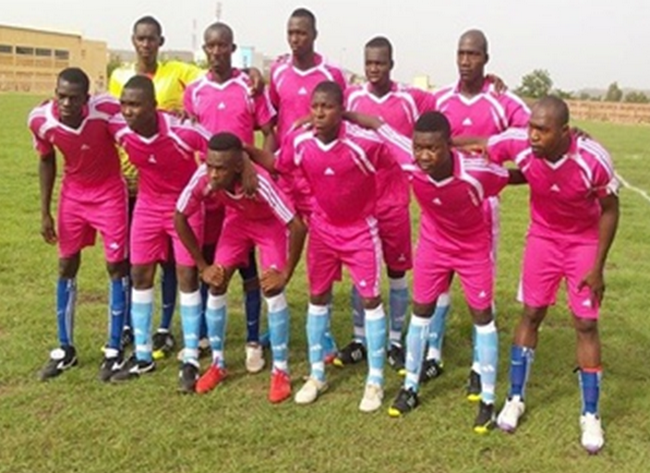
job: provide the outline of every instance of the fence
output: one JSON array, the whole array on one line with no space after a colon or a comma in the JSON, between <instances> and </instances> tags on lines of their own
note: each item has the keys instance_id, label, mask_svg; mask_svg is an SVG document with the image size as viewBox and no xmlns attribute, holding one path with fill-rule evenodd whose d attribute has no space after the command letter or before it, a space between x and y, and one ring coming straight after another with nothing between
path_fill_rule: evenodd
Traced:
<instances>
[{"instance_id":1,"label":"fence","mask_svg":"<svg viewBox=\"0 0 650 473\"><path fill-rule=\"evenodd\" d=\"M650 124L650 104L636 104L626 103L604 102L567 100L572 118L582 120L599 121L628 124Z\"/></svg>"}]
</instances>

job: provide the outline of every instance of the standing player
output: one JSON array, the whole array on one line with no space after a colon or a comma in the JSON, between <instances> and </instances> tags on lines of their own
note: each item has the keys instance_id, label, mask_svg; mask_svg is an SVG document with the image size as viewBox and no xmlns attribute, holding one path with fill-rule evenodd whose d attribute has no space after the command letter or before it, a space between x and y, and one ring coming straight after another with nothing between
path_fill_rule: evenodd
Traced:
<instances>
[{"instance_id":1,"label":"standing player","mask_svg":"<svg viewBox=\"0 0 650 473\"><path fill-rule=\"evenodd\" d=\"M274 150L276 146L273 129L275 122L275 112L269 101L267 94L263 93L252 96L249 92L252 87L251 79L242 71L232 67L232 55L236 48L232 29L224 23L214 23L205 30L203 47L210 69L207 74L189 85L184 94L184 108L186 113L198 122L212 134L229 131L234 134L243 142L250 145L254 144L254 132L258 127L264 135L264 149ZM259 372L264 366L263 350L259 342L260 304L260 292L254 251L251 251L249 264L245 267L240 268L246 294L247 335L246 354L246 367L249 372ZM204 240L206 259L212 261L223 218L223 209L211 208L212 204L208 201L206 211L206 223Z\"/></svg>"},{"instance_id":2,"label":"standing player","mask_svg":"<svg viewBox=\"0 0 650 473\"><path fill-rule=\"evenodd\" d=\"M377 191L378 195L377 212L378 227L389 280L389 335L387 360L394 369L404 373L404 351L402 347L402 331L408 303L408 292L405 272L412 267L412 257L409 206L409 190L406 176L395 161L392 166L378 173ZM346 89L346 109L353 112L360 112L379 117L400 134L411 137L415 122L430 99L430 95L421 90L403 86L392 81L390 75L393 66L392 45L386 37L375 37L366 44L364 48L366 84ZM365 358L365 335L363 331L363 311L358 294L353 285L352 300L354 319L354 337L352 342L338 352L334 364L339 366L357 362Z\"/></svg>"},{"instance_id":3,"label":"standing player","mask_svg":"<svg viewBox=\"0 0 650 473\"><path fill-rule=\"evenodd\" d=\"M291 388L288 367L289 314L284 288L290 279L300 258L307 228L294 213L291 206L267 174L258 169L258 190L253 198L246 198L242 188L242 175L244 168L244 158L241 139L230 133L218 133L211 138L206 163L199 168L179 199L176 212L175 223L179 236L195 261L204 281L212 286L207 302L206 319L214 362L196 385L196 392L204 393L214 389L226 376L224 352L226 321L226 294L230 279L236 268L248 264L248 255L254 246L260 248L263 269L262 286L268 310L268 321L273 363L269 400L274 403L283 401L291 395ZM200 210L203 203L213 199L226 206L226 215L213 264L209 264L204 257L199 243L188 222L191 215Z\"/></svg>"},{"instance_id":4,"label":"standing player","mask_svg":"<svg viewBox=\"0 0 650 473\"><path fill-rule=\"evenodd\" d=\"M602 371L600 342L598 330L599 309L604 295L604 268L608 252L615 236L619 215L618 184L609 155L600 145L590 139L577 137L569 128L569 113L567 105L560 99L549 95L534 104L527 135L523 130L511 130L488 140L487 151L491 159L500 162L513 159L530 184L531 221L526 240L519 298L524 304L522 319L516 329L511 353L510 388L508 399L498 418L499 428L513 432L524 412L525 388L538 339L538 331L550 305L554 304L557 290L562 279L566 279L569 305L572 312L577 338L577 356L582 403L580 420L582 446L591 453L599 451L605 443L598 408Z\"/></svg>"},{"instance_id":5,"label":"standing player","mask_svg":"<svg viewBox=\"0 0 650 473\"><path fill-rule=\"evenodd\" d=\"M160 22L151 16L144 16L134 23L131 40L136 54L135 63L122 66L114 70L109 79L109 93L119 99L126 82L137 74L149 77L154 83L157 103L159 108L174 114L181 114L183 110L183 92L188 84L199 77L204 72L195 65L177 61L159 61L158 54L165 41ZM177 280L172 258L168 261L162 263L161 287L162 291L162 315L160 325L153 339L154 359L164 358L174 347L175 341L170 331L171 324L176 302ZM133 209L137 193L137 171L126 155L121 153L122 169L129 185L130 208ZM125 337L127 341L132 338L129 322L127 322Z\"/></svg>"},{"instance_id":6,"label":"standing player","mask_svg":"<svg viewBox=\"0 0 650 473\"><path fill-rule=\"evenodd\" d=\"M469 30L460 36L457 53L458 82L435 93L432 108L444 114L449 119L453 138L461 137L490 136L504 131L508 128L526 126L530 113L525 104L511 92L495 90L495 80L485 75L485 67L489 59L487 38L480 30ZM431 322L428 351L423 374L425 380L435 377L442 371L442 348L447 314L449 310L449 296L446 292L438 300L436 310ZM496 253L499 229L498 198L493 197L485 201L486 218L492 233L493 260L496 274ZM478 360L475 341L474 346L474 359L468 382L467 396L470 401L479 401L481 390Z\"/></svg>"},{"instance_id":7,"label":"standing player","mask_svg":"<svg viewBox=\"0 0 650 473\"><path fill-rule=\"evenodd\" d=\"M155 366L152 356L151 319L153 308L153 286L156 263L168 257L168 239L172 240L177 273L180 284L180 308L184 339L183 364L180 375L180 388L186 392L193 392L198 372L198 348L201 300L198 288L198 276L194 262L181 243L173 227L173 215L177 199L197 168L196 153L205 153L208 137L207 132L162 112L157 112L153 82L147 77L139 75L131 78L124 87L121 98L122 115L114 117L110 123L112 133L139 171L139 194L134 211L131 235L132 316L135 340L135 354L122 369L112 376L111 381L128 380L153 371ZM203 230L200 213L192 222L196 229Z\"/></svg>"},{"instance_id":8,"label":"standing player","mask_svg":"<svg viewBox=\"0 0 650 473\"><path fill-rule=\"evenodd\" d=\"M100 369L100 379L106 381L122 363L121 332L124 321L127 262L127 195L124 181L121 176L118 155L113 141L108 131L108 120L120 110L117 101L107 96L89 96L89 78L80 68L66 68L58 75L54 99L34 108L29 117L29 127L34 137L35 147L41 158L39 166L42 220L41 233L46 243L59 245L59 275L56 300L58 333L60 348L52 351L49 361L40 374L43 381L57 376L77 363L73 334L76 299L76 276L81 262L80 255L83 248L94 244L96 231L102 236L109 277L109 339L104 352L105 358ZM56 229L51 213L51 202L56 173L56 147L65 159Z\"/></svg>"}]
</instances>

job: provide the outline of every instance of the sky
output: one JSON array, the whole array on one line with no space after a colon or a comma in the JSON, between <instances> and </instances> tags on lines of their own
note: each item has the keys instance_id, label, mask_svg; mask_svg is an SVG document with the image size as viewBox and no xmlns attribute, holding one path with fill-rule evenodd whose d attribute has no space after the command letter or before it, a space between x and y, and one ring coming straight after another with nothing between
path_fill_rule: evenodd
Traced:
<instances>
[{"instance_id":1,"label":"sky","mask_svg":"<svg viewBox=\"0 0 650 473\"><path fill-rule=\"evenodd\" d=\"M363 73L363 45L375 35L387 36L393 44L395 61L394 78L409 83L415 75L427 74L432 84L445 85L456 80L455 52L459 35L471 28L483 29L489 40L490 58L487 71L497 74L512 88L521 83L521 77L535 69L547 69L556 87L567 91L585 88L605 88L616 80L621 87L650 89L650 0L548 0L544 2L525 0L391 0L379 1L355 0L306 0L301 2L280 0L221 0L221 19L234 29L236 43L253 47L266 55L275 56L288 51L285 32L287 19L296 7L306 7L316 14L318 33L316 48L330 60L358 73ZM91 39L105 40L110 48L129 49L132 24L141 16L151 14L161 21L166 39L165 48L191 50L194 44L200 47L204 28L216 20L217 0L110 0L14 0L9 8L3 8L0 23L78 32Z\"/></svg>"}]
</instances>

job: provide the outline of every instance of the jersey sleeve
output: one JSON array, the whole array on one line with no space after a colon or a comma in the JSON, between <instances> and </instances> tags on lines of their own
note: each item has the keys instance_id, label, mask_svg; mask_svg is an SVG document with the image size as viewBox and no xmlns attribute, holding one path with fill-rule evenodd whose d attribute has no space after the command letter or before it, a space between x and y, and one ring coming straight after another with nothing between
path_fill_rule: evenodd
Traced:
<instances>
[{"instance_id":1,"label":"jersey sleeve","mask_svg":"<svg viewBox=\"0 0 650 473\"><path fill-rule=\"evenodd\" d=\"M107 94L102 94L95 97L94 101L96 110L110 117L114 116L120 113L121 109L120 102L113 95Z\"/></svg>"},{"instance_id":2,"label":"jersey sleeve","mask_svg":"<svg viewBox=\"0 0 650 473\"><path fill-rule=\"evenodd\" d=\"M204 71L196 65L187 63L182 63L184 67L183 67L180 75L181 77L181 82L184 84L184 88L187 88L191 83L200 78Z\"/></svg>"},{"instance_id":3,"label":"jersey sleeve","mask_svg":"<svg viewBox=\"0 0 650 473\"><path fill-rule=\"evenodd\" d=\"M584 140L585 145L594 158L591 167L591 184L593 193L599 198L603 198L612 195L617 195L619 190L620 184L613 167L612 161L608 152L601 146L597 143L591 140Z\"/></svg>"},{"instance_id":4,"label":"jersey sleeve","mask_svg":"<svg viewBox=\"0 0 650 473\"><path fill-rule=\"evenodd\" d=\"M518 97L512 94L508 93L507 97L506 112L508 128L524 128L528 126L531 112L527 105Z\"/></svg>"},{"instance_id":5,"label":"jersey sleeve","mask_svg":"<svg viewBox=\"0 0 650 473\"><path fill-rule=\"evenodd\" d=\"M378 133L391 156L400 166L404 171L411 172L415 170L416 168L412 153L412 140L400 134L387 124L385 124L378 129Z\"/></svg>"},{"instance_id":6,"label":"jersey sleeve","mask_svg":"<svg viewBox=\"0 0 650 473\"><path fill-rule=\"evenodd\" d=\"M187 115L191 117L196 117L197 115L195 107L193 98L195 87L192 83L183 91L183 108Z\"/></svg>"},{"instance_id":7,"label":"jersey sleeve","mask_svg":"<svg viewBox=\"0 0 650 473\"><path fill-rule=\"evenodd\" d=\"M263 93L259 94L254 97L255 117L255 122L258 127L264 126L270 123L276 115L276 112L271 102L268 89L265 89Z\"/></svg>"},{"instance_id":8,"label":"jersey sleeve","mask_svg":"<svg viewBox=\"0 0 650 473\"><path fill-rule=\"evenodd\" d=\"M37 153L42 157L49 155L55 151L53 144L47 139L42 129L46 119L40 115L38 110L34 110L30 115L28 121L28 126L32 134L33 140L33 146Z\"/></svg>"},{"instance_id":9,"label":"jersey sleeve","mask_svg":"<svg viewBox=\"0 0 650 473\"><path fill-rule=\"evenodd\" d=\"M469 174L474 176L480 183L483 189L484 198L492 197L498 195L508 183L509 177L508 171L504 168L496 164L487 162L482 158L463 158L467 170Z\"/></svg>"},{"instance_id":10,"label":"jersey sleeve","mask_svg":"<svg viewBox=\"0 0 650 473\"><path fill-rule=\"evenodd\" d=\"M177 201L176 210L184 215L188 217L201 210L202 204L206 197L206 195L204 191L207 184L207 166L203 163L196 171L182 192Z\"/></svg>"},{"instance_id":11,"label":"jersey sleeve","mask_svg":"<svg viewBox=\"0 0 650 473\"><path fill-rule=\"evenodd\" d=\"M418 117L426 112L436 111L437 107L435 97L433 93L413 87L409 89L410 94L413 98L415 102L418 112Z\"/></svg>"},{"instance_id":12,"label":"jersey sleeve","mask_svg":"<svg viewBox=\"0 0 650 473\"><path fill-rule=\"evenodd\" d=\"M521 151L527 147L527 134L525 130L521 129L509 129L502 133L488 138L486 149L489 160L494 163L501 165L507 161L514 161L517 153Z\"/></svg>"},{"instance_id":13,"label":"jersey sleeve","mask_svg":"<svg viewBox=\"0 0 650 473\"><path fill-rule=\"evenodd\" d=\"M279 220L285 224L287 224L295 217L295 211L289 198L267 177L261 174L258 174L258 188L257 192L258 196L266 202Z\"/></svg>"},{"instance_id":14,"label":"jersey sleeve","mask_svg":"<svg viewBox=\"0 0 650 473\"><path fill-rule=\"evenodd\" d=\"M278 173L285 175L290 175L295 171L297 166L295 160L295 156L294 135L290 133L284 139L281 146L276 153L275 168Z\"/></svg>"},{"instance_id":15,"label":"jersey sleeve","mask_svg":"<svg viewBox=\"0 0 650 473\"><path fill-rule=\"evenodd\" d=\"M344 75L343 70L338 67L334 67L332 68L331 69L331 73L335 82L340 86L342 91L345 91L348 85Z\"/></svg>"}]
</instances>

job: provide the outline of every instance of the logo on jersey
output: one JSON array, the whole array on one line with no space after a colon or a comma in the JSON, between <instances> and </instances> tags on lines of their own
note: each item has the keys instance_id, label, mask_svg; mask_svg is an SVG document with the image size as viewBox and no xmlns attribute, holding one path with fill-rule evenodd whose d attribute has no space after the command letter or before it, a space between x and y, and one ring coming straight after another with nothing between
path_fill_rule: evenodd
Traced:
<instances>
[{"instance_id":1,"label":"logo on jersey","mask_svg":"<svg viewBox=\"0 0 650 473\"><path fill-rule=\"evenodd\" d=\"M470 117L467 117L462 123L463 126L469 126L473 125L473 123Z\"/></svg>"},{"instance_id":2,"label":"logo on jersey","mask_svg":"<svg viewBox=\"0 0 650 473\"><path fill-rule=\"evenodd\" d=\"M556 185L558 184L553 184L551 188L549 189L553 192L560 192L560 188Z\"/></svg>"},{"instance_id":3,"label":"logo on jersey","mask_svg":"<svg viewBox=\"0 0 650 473\"><path fill-rule=\"evenodd\" d=\"M304 86L300 88L298 92L299 95L307 95L308 93L305 87Z\"/></svg>"},{"instance_id":4,"label":"logo on jersey","mask_svg":"<svg viewBox=\"0 0 650 473\"><path fill-rule=\"evenodd\" d=\"M324 175L331 176L335 175L335 173L333 169L329 167L325 169L324 174Z\"/></svg>"},{"instance_id":5,"label":"logo on jersey","mask_svg":"<svg viewBox=\"0 0 650 473\"><path fill-rule=\"evenodd\" d=\"M81 145L81 151L86 151L90 149L90 146L84 143L84 144Z\"/></svg>"},{"instance_id":6,"label":"logo on jersey","mask_svg":"<svg viewBox=\"0 0 650 473\"><path fill-rule=\"evenodd\" d=\"M220 102L217 108L220 110L224 110L226 107L226 106L224 102Z\"/></svg>"},{"instance_id":7,"label":"logo on jersey","mask_svg":"<svg viewBox=\"0 0 650 473\"><path fill-rule=\"evenodd\" d=\"M436 197L437 198L434 198L432 202L436 205L442 205L442 203L440 199Z\"/></svg>"},{"instance_id":8,"label":"logo on jersey","mask_svg":"<svg viewBox=\"0 0 650 473\"><path fill-rule=\"evenodd\" d=\"M148 162L152 164L156 164L157 162L154 155L153 154L149 156L148 161Z\"/></svg>"}]
</instances>

